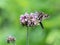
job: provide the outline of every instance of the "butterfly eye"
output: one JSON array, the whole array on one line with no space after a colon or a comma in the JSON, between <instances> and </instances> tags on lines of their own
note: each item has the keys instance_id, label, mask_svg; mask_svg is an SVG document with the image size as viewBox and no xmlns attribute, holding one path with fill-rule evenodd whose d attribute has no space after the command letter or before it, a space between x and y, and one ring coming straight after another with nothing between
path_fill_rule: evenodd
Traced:
<instances>
[{"instance_id":1,"label":"butterfly eye","mask_svg":"<svg viewBox=\"0 0 60 45\"><path fill-rule=\"evenodd\" d=\"M49 16L46 14L43 16L46 18Z\"/></svg>"},{"instance_id":2,"label":"butterfly eye","mask_svg":"<svg viewBox=\"0 0 60 45\"><path fill-rule=\"evenodd\" d=\"M45 17L47 17L46 15Z\"/></svg>"}]
</instances>

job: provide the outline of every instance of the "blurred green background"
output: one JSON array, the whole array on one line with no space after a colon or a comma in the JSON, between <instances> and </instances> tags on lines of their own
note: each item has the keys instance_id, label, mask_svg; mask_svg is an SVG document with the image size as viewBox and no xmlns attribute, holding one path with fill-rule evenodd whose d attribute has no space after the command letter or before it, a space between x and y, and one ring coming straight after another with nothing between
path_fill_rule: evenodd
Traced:
<instances>
[{"instance_id":1,"label":"blurred green background","mask_svg":"<svg viewBox=\"0 0 60 45\"><path fill-rule=\"evenodd\" d=\"M7 36L12 35L16 37L16 45L26 45L26 27L23 27L21 26L19 18L21 14L24 14L25 12L32 13L30 12L41 11L47 13L50 17L47 19L43 21L43 24L45 28L43 31L42 28L39 26L37 26L33 28L29 28L29 45L60 45L60 0L0 0L0 45L13 45L11 44L7 44L6 40Z\"/></svg>"}]
</instances>

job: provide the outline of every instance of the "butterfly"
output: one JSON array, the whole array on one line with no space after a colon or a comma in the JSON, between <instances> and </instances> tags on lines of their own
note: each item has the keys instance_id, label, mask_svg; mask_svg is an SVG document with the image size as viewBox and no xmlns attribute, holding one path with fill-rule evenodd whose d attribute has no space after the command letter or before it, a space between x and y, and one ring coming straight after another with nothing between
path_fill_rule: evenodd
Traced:
<instances>
[{"instance_id":1,"label":"butterfly","mask_svg":"<svg viewBox=\"0 0 60 45\"><path fill-rule=\"evenodd\" d=\"M43 30L44 28L44 27L42 23L43 20L49 17L47 13L46 15L44 12L39 12L38 17L39 22Z\"/></svg>"}]
</instances>

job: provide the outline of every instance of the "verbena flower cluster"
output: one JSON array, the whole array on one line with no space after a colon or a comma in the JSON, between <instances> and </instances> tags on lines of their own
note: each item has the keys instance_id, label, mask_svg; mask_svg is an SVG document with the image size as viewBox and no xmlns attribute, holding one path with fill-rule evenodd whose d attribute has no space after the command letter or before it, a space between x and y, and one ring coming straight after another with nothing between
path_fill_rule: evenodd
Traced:
<instances>
[{"instance_id":1,"label":"verbena flower cluster","mask_svg":"<svg viewBox=\"0 0 60 45\"><path fill-rule=\"evenodd\" d=\"M7 41L7 43L12 43L10 42L14 43L16 39L12 36L8 36Z\"/></svg>"},{"instance_id":2,"label":"verbena flower cluster","mask_svg":"<svg viewBox=\"0 0 60 45\"><path fill-rule=\"evenodd\" d=\"M44 12L35 12L33 13L29 13L31 14L25 13L25 14L20 16L20 21L23 26L34 26L39 25L39 21L40 22L47 17L48 17L48 15L43 13Z\"/></svg>"}]
</instances>

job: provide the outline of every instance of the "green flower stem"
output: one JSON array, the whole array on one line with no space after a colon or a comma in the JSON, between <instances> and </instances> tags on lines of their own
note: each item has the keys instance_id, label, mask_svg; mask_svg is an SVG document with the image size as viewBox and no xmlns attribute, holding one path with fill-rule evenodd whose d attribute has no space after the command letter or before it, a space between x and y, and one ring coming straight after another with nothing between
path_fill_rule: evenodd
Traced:
<instances>
[{"instance_id":1,"label":"green flower stem","mask_svg":"<svg viewBox=\"0 0 60 45\"><path fill-rule=\"evenodd\" d=\"M29 45L29 29L27 25L27 29L26 40L26 45Z\"/></svg>"},{"instance_id":2,"label":"green flower stem","mask_svg":"<svg viewBox=\"0 0 60 45\"><path fill-rule=\"evenodd\" d=\"M13 44L14 45L16 45L15 41Z\"/></svg>"}]
</instances>

